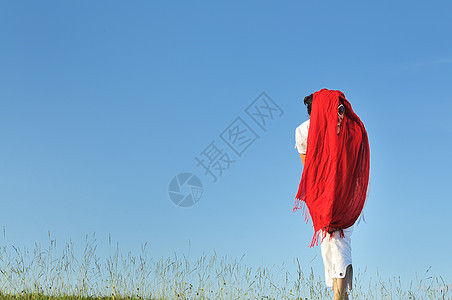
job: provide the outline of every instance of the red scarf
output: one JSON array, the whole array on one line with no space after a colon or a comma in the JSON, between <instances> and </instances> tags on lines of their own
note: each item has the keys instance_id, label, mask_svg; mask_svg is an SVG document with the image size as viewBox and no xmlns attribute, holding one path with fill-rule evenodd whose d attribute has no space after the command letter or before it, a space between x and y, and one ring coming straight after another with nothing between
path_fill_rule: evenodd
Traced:
<instances>
[{"instance_id":1,"label":"red scarf","mask_svg":"<svg viewBox=\"0 0 452 300\"><path fill-rule=\"evenodd\" d=\"M312 219L315 232L310 246L318 245L319 234L339 229L343 237L342 230L353 225L361 213L365 202L369 177L370 155L367 133L362 122L354 112L342 92L331 90L323 89L313 94L310 123L307 142L306 160L294 206L293 211L301 208L304 203L308 206L309 212L304 209L306 222L310 213ZM345 106L345 114L341 124L340 133L337 135L338 107L341 103Z\"/></svg>"}]
</instances>

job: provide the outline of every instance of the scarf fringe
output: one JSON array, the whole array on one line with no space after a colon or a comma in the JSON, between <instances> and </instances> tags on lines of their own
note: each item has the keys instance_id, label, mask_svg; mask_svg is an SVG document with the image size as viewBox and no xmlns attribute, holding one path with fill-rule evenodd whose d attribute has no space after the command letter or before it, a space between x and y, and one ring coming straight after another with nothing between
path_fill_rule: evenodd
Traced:
<instances>
[{"instance_id":1,"label":"scarf fringe","mask_svg":"<svg viewBox=\"0 0 452 300\"><path fill-rule=\"evenodd\" d=\"M317 230L319 231L315 232L312 240L310 246L310 248L314 247L316 244L318 247L319 238L321 231L322 230ZM322 241L324 237L325 236L323 236Z\"/></svg>"},{"instance_id":2,"label":"scarf fringe","mask_svg":"<svg viewBox=\"0 0 452 300\"><path fill-rule=\"evenodd\" d=\"M293 209L293 212L295 212L300 209L302 214L304 216L306 224L308 223L310 217L309 212L308 208L307 210L306 202L296 197Z\"/></svg>"},{"instance_id":3,"label":"scarf fringe","mask_svg":"<svg viewBox=\"0 0 452 300\"><path fill-rule=\"evenodd\" d=\"M319 242L320 240L320 244L327 235L327 232L321 229L315 232L313 237L311 241L310 248L314 247L319 245Z\"/></svg>"},{"instance_id":4,"label":"scarf fringe","mask_svg":"<svg viewBox=\"0 0 452 300\"><path fill-rule=\"evenodd\" d=\"M306 202L298 198L296 198L294 203L293 212L295 212L300 209L305 218L306 223L308 223L310 217L308 208L307 207ZM319 239L321 243L323 240L327 235L327 230L318 229L314 234L309 247L311 248L319 245ZM345 235L343 229L340 229L339 232L340 238L345 238ZM331 235L330 233L330 240L333 236L332 233Z\"/></svg>"},{"instance_id":5,"label":"scarf fringe","mask_svg":"<svg viewBox=\"0 0 452 300\"><path fill-rule=\"evenodd\" d=\"M321 229L317 231L316 231L311 241L311 243L309 247L311 248L315 246L319 246L319 240L321 244L322 241L323 243L323 239L327 236L327 231ZM345 235L342 228L339 230L340 234L340 238L345 238ZM329 237L330 241L332 239L333 235L334 234L330 234Z\"/></svg>"}]
</instances>

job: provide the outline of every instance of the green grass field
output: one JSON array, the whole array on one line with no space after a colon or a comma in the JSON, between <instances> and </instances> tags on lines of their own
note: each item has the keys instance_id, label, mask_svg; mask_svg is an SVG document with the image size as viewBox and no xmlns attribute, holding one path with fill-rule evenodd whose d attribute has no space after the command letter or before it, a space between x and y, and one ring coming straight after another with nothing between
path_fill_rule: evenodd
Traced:
<instances>
[{"instance_id":1,"label":"green grass field","mask_svg":"<svg viewBox=\"0 0 452 300\"><path fill-rule=\"evenodd\" d=\"M71 296L49 296L34 294L30 294L26 295L0 295L0 299L9 300L64 300L107 300L112 299L123 300L121 299L128 300L139 300L139 298L134 298L128 297L124 298L102 297L93 297Z\"/></svg>"},{"instance_id":2,"label":"green grass field","mask_svg":"<svg viewBox=\"0 0 452 300\"><path fill-rule=\"evenodd\" d=\"M102 259L97 256L95 237L87 238L83 252L77 256L72 243L66 244L63 249L57 249L55 240L51 240L49 235L49 246L43 250L38 244L32 252L11 246L4 245L0 247L0 299L29 299L35 300L52 299L56 300L89 299L332 299L332 291L326 287L322 276L313 273L312 269L304 270L297 258L291 265L296 266L296 271L289 272L285 265L269 267L248 267L241 258L218 257L215 252L209 257L205 255L192 262L184 256L179 257L175 254L171 257L156 259L146 255L146 245L142 245L142 253L138 256L122 255L117 246L108 258ZM415 282L405 283L398 277L384 280L377 274L371 276L364 271L356 270L350 299L452 299L452 284L444 282L441 277L429 276L429 269Z\"/></svg>"}]
</instances>

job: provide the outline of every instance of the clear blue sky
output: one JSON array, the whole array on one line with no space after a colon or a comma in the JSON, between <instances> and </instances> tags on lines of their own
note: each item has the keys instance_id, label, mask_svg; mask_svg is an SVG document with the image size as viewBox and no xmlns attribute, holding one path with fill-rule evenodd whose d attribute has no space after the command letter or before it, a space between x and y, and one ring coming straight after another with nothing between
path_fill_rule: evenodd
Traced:
<instances>
[{"instance_id":1,"label":"clear blue sky","mask_svg":"<svg viewBox=\"0 0 452 300\"><path fill-rule=\"evenodd\" d=\"M301 99L323 87L342 90L367 128L371 149L371 192L365 211L367 224L360 224L352 235L354 269L365 269L373 278L377 270L383 277L400 276L408 280L432 267L430 272L452 283L452 240L448 234L452 209L451 158L452 136L452 101L448 91L452 83L451 3L447 1L422 2L404 1L291 1L282 3L275 1L133 1L10 1L0 4L0 224L6 228L6 243L32 249L35 242L47 244L49 232L62 245L71 239L81 247L86 234L97 233L99 255L106 255L109 233L123 252L139 253L141 245L147 241L151 255L157 257L188 253L194 258L213 253L239 257L244 254L249 264L293 264L294 257L323 277L319 247L308 248L314 230L292 208L302 170L300 158L294 147L294 130L308 117ZM196 164L195 158L213 141L227 150L219 136L238 115L251 126L244 109L264 90L285 112L269 123L267 133L253 126L260 137L239 157L230 152L235 161L214 184ZM170 202L167 184L180 172L194 172L202 181L204 188L202 197L194 207L181 208Z\"/></svg>"}]
</instances>

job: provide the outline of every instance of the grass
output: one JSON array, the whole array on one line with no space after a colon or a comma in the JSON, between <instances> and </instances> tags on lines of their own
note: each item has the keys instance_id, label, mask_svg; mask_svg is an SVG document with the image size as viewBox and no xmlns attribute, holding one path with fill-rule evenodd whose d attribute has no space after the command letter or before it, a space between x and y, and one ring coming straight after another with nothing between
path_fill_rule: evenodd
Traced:
<instances>
[{"instance_id":1,"label":"grass","mask_svg":"<svg viewBox=\"0 0 452 300\"><path fill-rule=\"evenodd\" d=\"M170 257L155 260L147 256L146 245L143 245L139 256L120 254L118 245L106 259L98 258L95 235L86 239L84 250L80 257L75 256L73 242L67 243L58 255L56 241L51 239L49 233L49 246L44 250L38 244L31 253L13 246L4 245L0 247L0 299L40 300L49 299L60 300L85 299L234 299L332 299L332 291L325 286L323 277L316 276L312 270L303 270L298 259L293 262L297 268L295 272L289 272L285 266L261 267L254 268L247 266L241 258L218 257L216 253L208 257L204 255L193 262L183 256L174 255ZM400 276L384 281L377 272L376 279L365 280L367 271L357 271L354 279L351 299L452 299L452 285L444 282L441 277L429 276L429 269L417 283L411 283L408 288L404 288Z\"/></svg>"}]
</instances>

